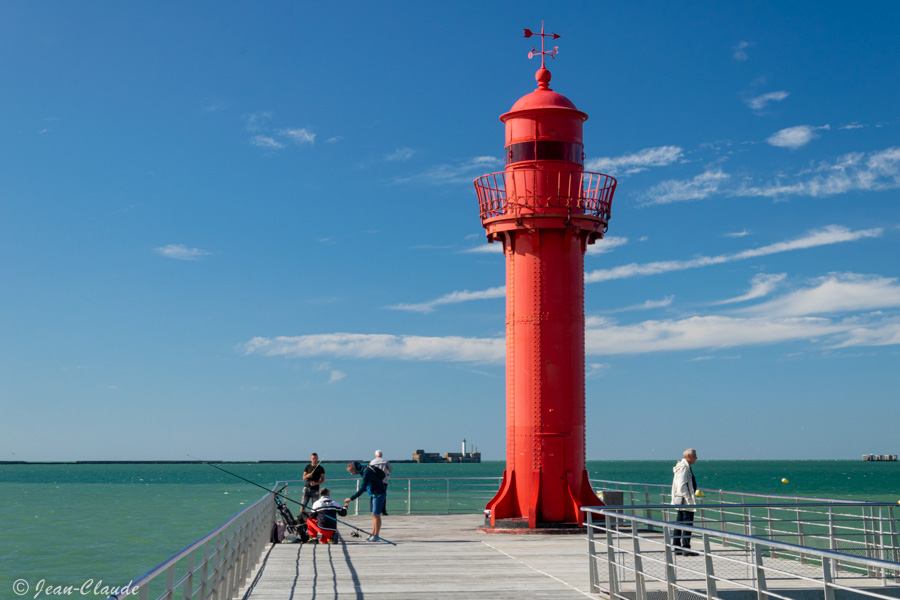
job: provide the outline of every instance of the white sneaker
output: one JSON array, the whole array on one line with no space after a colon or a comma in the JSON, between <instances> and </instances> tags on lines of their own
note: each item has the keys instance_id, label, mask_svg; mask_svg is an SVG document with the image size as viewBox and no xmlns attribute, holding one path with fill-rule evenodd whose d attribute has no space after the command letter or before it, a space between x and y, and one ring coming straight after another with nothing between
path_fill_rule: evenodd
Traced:
<instances>
[{"instance_id":1,"label":"white sneaker","mask_svg":"<svg viewBox=\"0 0 900 600\"><path fill-rule=\"evenodd\" d=\"M375 542L377 541L375 537L372 535L371 535L366 538L365 537L365 542Z\"/></svg>"}]
</instances>

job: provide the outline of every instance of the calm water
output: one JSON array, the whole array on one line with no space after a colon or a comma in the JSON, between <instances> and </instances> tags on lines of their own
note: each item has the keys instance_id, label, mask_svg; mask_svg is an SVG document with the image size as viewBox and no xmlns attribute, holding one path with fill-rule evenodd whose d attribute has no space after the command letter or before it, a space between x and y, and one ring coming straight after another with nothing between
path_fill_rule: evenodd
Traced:
<instances>
[{"instance_id":1,"label":"calm water","mask_svg":"<svg viewBox=\"0 0 900 600\"><path fill-rule=\"evenodd\" d=\"M205 465L185 465L0 465L0 594L0 598L15 597L10 590L17 579L27 580L32 588L26 598L34 598L34 587L42 578L46 585L80 585L88 579L121 586L212 530L263 495L264 491ZM900 497L900 463L864 463L860 461L701 461L694 467L699 486L706 488L802 496L897 502ZM670 483L673 461L588 462L591 478L648 483ZM394 477L501 476L505 464L500 461L471 465L395 465ZM221 467L268 487L278 479L298 479L304 464L226 464ZM334 478L346 476L340 464L325 464L328 474ZM390 531L390 517L385 519L385 535Z\"/></svg>"}]
</instances>

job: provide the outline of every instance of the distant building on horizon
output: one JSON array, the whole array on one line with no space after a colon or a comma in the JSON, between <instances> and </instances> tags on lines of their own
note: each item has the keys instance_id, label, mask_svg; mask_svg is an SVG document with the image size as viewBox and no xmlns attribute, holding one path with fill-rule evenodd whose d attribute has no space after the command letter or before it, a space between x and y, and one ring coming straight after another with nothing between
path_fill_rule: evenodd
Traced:
<instances>
[{"instance_id":1,"label":"distant building on horizon","mask_svg":"<svg viewBox=\"0 0 900 600\"><path fill-rule=\"evenodd\" d=\"M476 451L455 453L447 452L443 454L437 453L428 453L421 449L416 449L412 456L413 461L417 463L481 463L481 453Z\"/></svg>"},{"instance_id":2,"label":"distant building on horizon","mask_svg":"<svg viewBox=\"0 0 900 600\"><path fill-rule=\"evenodd\" d=\"M861 461L868 462L887 461L894 462L898 461L898 455L892 454L879 455L873 454L864 454Z\"/></svg>"}]
</instances>

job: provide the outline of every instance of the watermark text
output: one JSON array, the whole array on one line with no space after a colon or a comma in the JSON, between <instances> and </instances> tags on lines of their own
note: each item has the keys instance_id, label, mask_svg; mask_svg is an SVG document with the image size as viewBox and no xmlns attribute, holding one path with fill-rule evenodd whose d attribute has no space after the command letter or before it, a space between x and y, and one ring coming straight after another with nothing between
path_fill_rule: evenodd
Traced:
<instances>
[{"instance_id":1,"label":"watermark text","mask_svg":"<svg viewBox=\"0 0 900 600\"><path fill-rule=\"evenodd\" d=\"M97 596L106 598L117 595L122 597L138 593L139 587L133 585L133 580L122 586L115 586L106 584L101 580L87 579L79 585L66 585L56 584L45 579L41 579L34 583L33 588L30 582L24 579L18 579L13 584L13 592L18 596L30 595L34 599L50 597L75 596Z\"/></svg>"}]
</instances>

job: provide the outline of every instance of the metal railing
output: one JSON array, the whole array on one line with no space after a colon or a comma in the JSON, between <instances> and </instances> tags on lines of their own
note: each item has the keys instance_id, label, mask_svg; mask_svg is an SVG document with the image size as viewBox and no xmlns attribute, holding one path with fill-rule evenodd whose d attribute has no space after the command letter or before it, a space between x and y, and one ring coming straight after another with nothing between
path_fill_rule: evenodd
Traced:
<instances>
[{"instance_id":1,"label":"metal railing","mask_svg":"<svg viewBox=\"0 0 900 600\"><path fill-rule=\"evenodd\" d=\"M486 174L474 180L482 220L509 215L519 216L520 211L531 211L545 209L564 209L578 212L599 219L605 229L609 222L611 205L617 184L617 180L605 174L576 170L562 171L533 168L518 168L513 170Z\"/></svg>"},{"instance_id":2,"label":"metal railing","mask_svg":"<svg viewBox=\"0 0 900 600\"><path fill-rule=\"evenodd\" d=\"M141 600L174 600L177 594L185 600L230 600L237 592L265 551L276 515L272 493L267 493L259 500L204 537L180 551L129 584L128 588L109 598L117 600L135 595ZM392 478L389 483L388 496L392 513L427 514L481 513L500 485L501 477L452 477L448 478ZM359 489L360 478L327 479L326 484L335 499L344 499ZM272 489L277 490L286 485L283 494L299 502L302 494L302 480L278 481ZM292 503L288 506L295 515L300 508ZM355 512L360 513L359 502L364 496L356 501Z\"/></svg>"},{"instance_id":3,"label":"metal railing","mask_svg":"<svg viewBox=\"0 0 900 600\"><path fill-rule=\"evenodd\" d=\"M177 592L184 600L205 600L211 598L226 600L232 598L262 555L270 536L275 516L275 506L271 494L267 493L259 500L239 513L216 529L141 576L120 593L109 598L117 600L135 595L141 600L174 600Z\"/></svg>"},{"instance_id":4,"label":"metal railing","mask_svg":"<svg viewBox=\"0 0 900 600\"><path fill-rule=\"evenodd\" d=\"M390 514L477 514L482 513L487 503L495 494L501 483L502 477L458 477L408 478L392 477L388 482L387 505ZM324 485L331 491L331 497L337 501L350 496L358 490L361 478L347 478L327 479ZM277 482L276 487L288 486L282 493L295 500L301 499L303 480L286 480ZM368 495L364 494L354 502L353 509L356 515L368 510L367 502L360 510L360 501L368 501Z\"/></svg>"},{"instance_id":5,"label":"metal railing","mask_svg":"<svg viewBox=\"0 0 900 600\"><path fill-rule=\"evenodd\" d=\"M597 493L610 492L620 492L622 496L621 504L634 507L641 506L643 511L642 515L649 519L660 518L659 511L655 511L649 507L655 504L668 505L671 489L671 485L614 481L610 480L591 479L591 484ZM708 488L697 488L703 494L703 498L697 500L698 503L713 502L720 504L741 504L756 503L765 504L786 503L790 504L822 502L836 504L851 504L855 501L824 498L780 495L719 490Z\"/></svg>"},{"instance_id":6,"label":"metal railing","mask_svg":"<svg viewBox=\"0 0 900 600\"><path fill-rule=\"evenodd\" d=\"M673 523L678 506L660 505L586 508L591 592L608 594L610 598L645 600L654 597L681 600L697 597L737 599L741 595L755 600L799 598L803 590L816 590L819 599L834 600L836 594L852 593L877 598L900 598L900 528L891 503L831 502L809 503L730 504L696 505L694 525ZM674 543L674 530L690 531L694 541L688 554ZM649 510L660 518L639 516Z\"/></svg>"}]
</instances>

